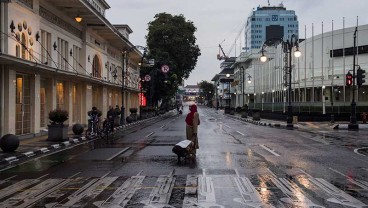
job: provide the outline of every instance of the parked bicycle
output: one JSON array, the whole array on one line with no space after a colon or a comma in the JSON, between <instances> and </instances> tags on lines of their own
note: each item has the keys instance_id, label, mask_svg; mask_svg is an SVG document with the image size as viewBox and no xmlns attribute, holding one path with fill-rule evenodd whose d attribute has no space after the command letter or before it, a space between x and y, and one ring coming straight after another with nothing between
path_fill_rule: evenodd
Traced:
<instances>
[{"instance_id":1,"label":"parked bicycle","mask_svg":"<svg viewBox=\"0 0 368 208\"><path fill-rule=\"evenodd\" d=\"M86 137L89 138L96 136L101 136L100 122L100 118L99 117L103 114L95 107L93 107L91 111L88 112L88 116L91 118L88 121L88 127L86 131Z\"/></svg>"}]
</instances>

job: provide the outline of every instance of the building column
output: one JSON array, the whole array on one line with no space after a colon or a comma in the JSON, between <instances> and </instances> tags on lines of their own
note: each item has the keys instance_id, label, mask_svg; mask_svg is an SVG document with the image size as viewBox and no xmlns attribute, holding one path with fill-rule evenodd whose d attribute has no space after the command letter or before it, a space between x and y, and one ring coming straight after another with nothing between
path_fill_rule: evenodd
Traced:
<instances>
[{"instance_id":1,"label":"building column","mask_svg":"<svg viewBox=\"0 0 368 208\"><path fill-rule=\"evenodd\" d=\"M4 135L5 127L4 129L4 125L5 115L4 117L5 110L4 99L6 98L4 97L5 91L5 67L4 65L0 65L0 138Z\"/></svg>"},{"instance_id":2,"label":"building column","mask_svg":"<svg viewBox=\"0 0 368 208\"><path fill-rule=\"evenodd\" d=\"M109 108L109 94L108 90L106 86L103 86L102 89L102 109L101 109L103 114L107 116L107 112Z\"/></svg>"},{"instance_id":3,"label":"building column","mask_svg":"<svg viewBox=\"0 0 368 208\"><path fill-rule=\"evenodd\" d=\"M84 113L85 113L83 117L84 118L84 122L83 123L87 124L88 118L89 120L87 113L91 110L93 106L92 105L92 85L87 83L85 87L81 88L84 89L82 93L82 98L84 105L82 105L85 109L84 108Z\"/></svg>"},{"instance_id":4,"label":"building column","mask_svg":"<svg viewBox=\"0 0 368 208\"><path fill-rule=\"evenodd\" d=\"M15 134L16 112L16 95L16 72L17 71L8 69L9 70L5 70L5 74L4 79L5 83L4 88L4 97L5 97L9 98L4 100L4 109L3 107L4 113L4 134Z\"/></svg>"},{"instance_id":5,"label":"building column","mask_svg":"<svg viewBox=\"0 0 368 208\"><path fill-rule=\"evenodd\" d=\"M65 110L67 110L69 114L69 118L67 122L68 125L71 126L73 125L73 104L72 94L73 90L72 87L73 87L72 83L68 81L69 82L65 82L65 100Z\"/></svg>"},{"instance_id":6,"label":"building column","mask_svg":"<svg viewBox=\"0 0 368 208\"><path fill-rule=\"evenodd\" d=\"M32 118L33 116L32 124L33 122L32 128L33 126L33 132L37 134L38 133L40 132L40 121L41 123L40 116L40 80L41 82L40 75L35 73L33 81L33 85L31 87L31 92L33 92L33 94L30 99L34 99L33 103L35 104L32 106L31 107L32 110L31 111L33 115ZM32 130L31 131L32 133Z\"/></svg>"}]
</instances>

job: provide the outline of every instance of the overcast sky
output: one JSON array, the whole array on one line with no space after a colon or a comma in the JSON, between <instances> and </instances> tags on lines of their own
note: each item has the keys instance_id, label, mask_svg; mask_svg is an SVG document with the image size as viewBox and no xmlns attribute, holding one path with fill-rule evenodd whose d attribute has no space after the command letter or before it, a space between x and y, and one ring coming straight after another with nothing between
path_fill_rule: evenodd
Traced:
<instances>
[{"instance_id":1,"label":"overcast sky","mask_svg":"<svg viewBox=\"0 0 368 208\"><path fill-rule=\"evenodd\" d=\"M202 54L199 58L195 70L193 70L188 80L185 81L185 85L191 84L195 84L204 80L210 81L216 73L220 73L220 62L216 57L219 51L218 46L220 42L227 56L238 56L241 48L240 44L244 44L244 31L241 30L250 12L259 5L263 6L267 5L267 0L106 0L111 7L106 14L107 19L113 24L125 24L129 25L133 32L130 36L130 41L135 45L146 45L145 35L147 34L147 23L153 20L155 14L163 12L169 13L175 15L183 14L187 20L192 21L197 28L195 35ZM356 25L357 17L360 25L368 23L368 17L367 13L368 5L368 0L284 0L283 3L286 9L295 11L299 21L299 30L300 38L305 38L304 33L305 24L307 27L307 37L311 36L312 22L314 25L314 35L320 34L322 30L322 21L324 26L324 32L331 31L332 19L334 22L334 29L342 29L343 18L345 18L345 27L351 27ZM275 5L279 5L282 1L269 0L271 6ZM236 46L231 49L237 39Z\"/></svg>"}]
</instances>

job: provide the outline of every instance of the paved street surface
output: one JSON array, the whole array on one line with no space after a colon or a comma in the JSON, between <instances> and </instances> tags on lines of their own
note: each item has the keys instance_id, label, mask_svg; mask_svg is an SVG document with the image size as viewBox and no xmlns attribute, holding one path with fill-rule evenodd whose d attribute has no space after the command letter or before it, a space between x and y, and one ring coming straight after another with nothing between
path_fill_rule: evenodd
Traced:
<instances>
[{"instance_id":1,"label":"paved street surface","mask_svg":"<svg viewBox=\"0 0 368 208\"><path fill-rule=\"evenodd\" d=\"M147 122L116 133L116 142L108 145L103 141L90 141L65 150L33 159L10 168L3 168L0 174L0 207L156 207L160 208L171 207L202 207L206 208L237 207L329 207L333 208L348 207L368 207L368 161L365 148L368 147L367 131L352 132L341 130L336 131L329 125L321 125L314 128L311 123L300 123L295 130L258 125L240 120L236 117L225 115L221 111L199 106L201 124L199 128L199 148L195 162L178 162L176 156L171 150L174 145L185 138L185 115L189 112L186 105L183 115L173 113L169 116Z\"/></svg>"}]
</instances>

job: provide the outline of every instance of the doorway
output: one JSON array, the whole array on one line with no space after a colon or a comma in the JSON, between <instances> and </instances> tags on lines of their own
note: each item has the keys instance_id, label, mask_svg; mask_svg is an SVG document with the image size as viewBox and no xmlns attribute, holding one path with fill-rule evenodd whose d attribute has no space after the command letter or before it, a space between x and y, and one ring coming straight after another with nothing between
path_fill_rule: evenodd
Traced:
<instances>
[{"instance_id":1,"label":"doorway","mask_svg":"<svg viewBox=\"0 0 368 208\"><path fill-rule=\"evenodd\" d=\"M29 75L21 74L17 74L16 77L16 130L16 135L18 135L27 134L31 132L31 124L30 120L31 116L31 100L30 93L31 95L30 83L30 79Z\"/></svg>"}]
</instances>

